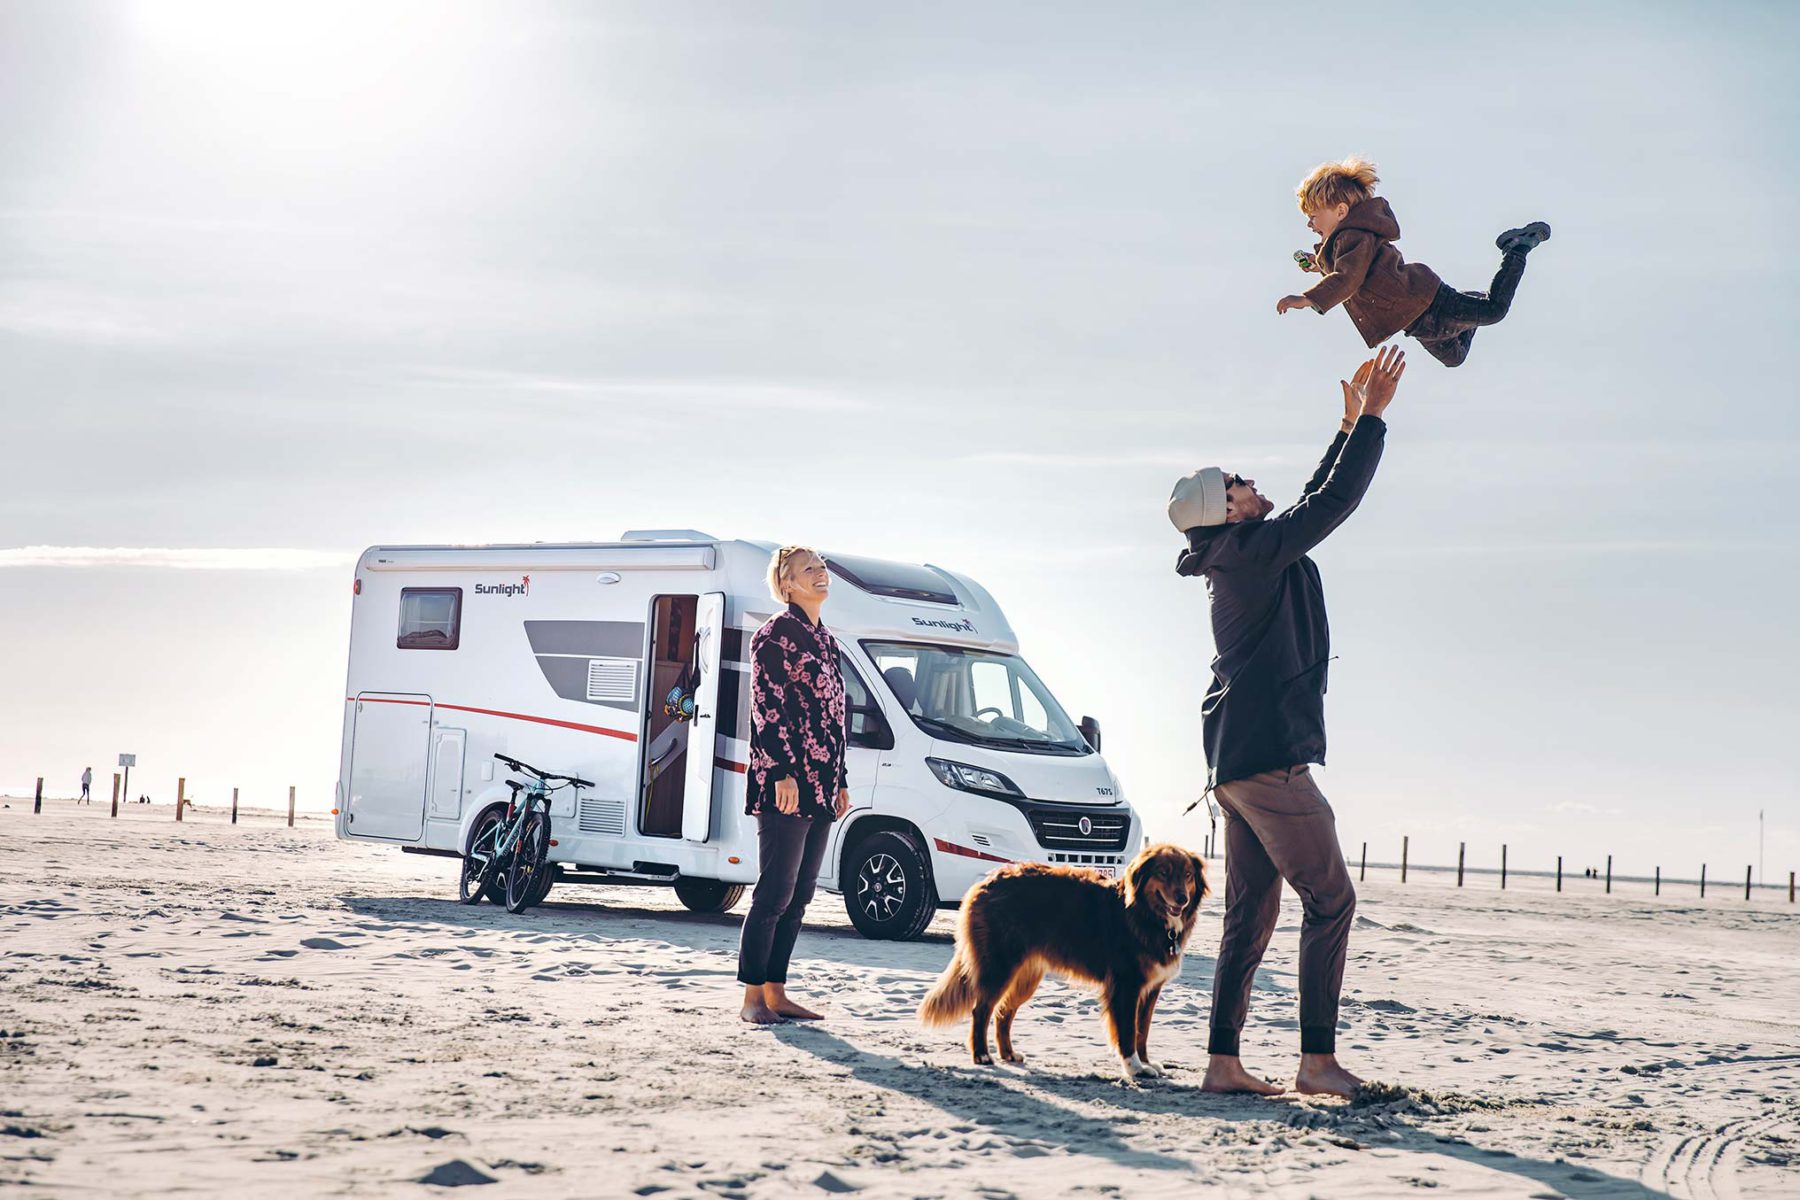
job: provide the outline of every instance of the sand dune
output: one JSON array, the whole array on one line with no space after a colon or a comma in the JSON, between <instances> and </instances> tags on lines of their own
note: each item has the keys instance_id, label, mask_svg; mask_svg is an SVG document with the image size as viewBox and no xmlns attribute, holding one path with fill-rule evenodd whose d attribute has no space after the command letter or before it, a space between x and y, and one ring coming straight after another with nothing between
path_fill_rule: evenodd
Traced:
<instances>
[{"instance_id":1,"label":"sand dune","mask_svg":"<svg viewBox=\"0 0 1800 1200\"><path fill-rule=\"evenodd\" d=\"M1166 990L1151 1044L1174 1078L1140 1088L1121 1086L1088 994L1048 983L1017 1027L1028 1068L973 1068L955 1031L922 1031L910 1013L949 953L948 913L916 944L871 943L851 931L835 896L816 901L793 989L829 1008L825 1025L751 1029L734 1020L734 948L739 918L687 915L663 889L564 887L524 916L455 905L451 862L334 841L316 818L290 830L265 816L233 827L207 812L176 825L166 806L121 815L54 802L40 817L16 801L0 819L0 1177L18 1195L425 1195L497 1179L505 1195L684 1196L1402 1196L1792 1196L1800 1193L1800 916L1783 902L1552 894L1540 884L1501 892L1423 883L1366 883L1349 968L1342 1048L1348 1063L1393 1086L1372 1104L1221 1098L1198 1093L1219 904L1210 901L1183 976ZM1297 908L1289 908L1260 978L1245 1060L1271 1073L1292 1068L1296 1037L1292 991Z\"/></svg>"}]
</instances>

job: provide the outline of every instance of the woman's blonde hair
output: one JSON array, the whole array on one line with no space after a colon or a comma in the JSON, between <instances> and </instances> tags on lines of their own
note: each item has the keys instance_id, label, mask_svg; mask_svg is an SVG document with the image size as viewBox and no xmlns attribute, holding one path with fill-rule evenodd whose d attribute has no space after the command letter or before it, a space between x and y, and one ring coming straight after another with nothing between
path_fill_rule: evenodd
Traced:
<instances>
[{"instance_id":1,"label":"woman's blonde hair","mask_svg":"<svg viewBox=\"0 0 1800 1200\"><path fill-rule=\"evenodd\" d=\"M773 598L778 602L784 604L789 602L782 588L783 583L791 577L790 567L793 560L803 555L809 554L822 559L821 555L811 547L800 545L787 545L778 549L771 557L766 577L769 590Z\"/></svg>"},{"instance_id":2,"label":"woman's blonde hair","mask_svg":"<svg viewBox=\"0 0 1800 1200\"><path fill-rule=\"evenodd\" d=\"M1369 198L1379 180L1375 164L1359 156L1352 155L1340 161L1319 164L1295 189L1301 212L1308 214L1343 203L1353 205Z\"/></svg>"}]
</instances>

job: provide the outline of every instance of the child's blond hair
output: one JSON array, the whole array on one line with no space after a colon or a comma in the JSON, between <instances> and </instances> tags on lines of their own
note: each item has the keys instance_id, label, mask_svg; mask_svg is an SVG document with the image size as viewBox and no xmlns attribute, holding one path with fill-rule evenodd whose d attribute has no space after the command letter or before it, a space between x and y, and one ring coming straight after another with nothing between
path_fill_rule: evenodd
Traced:
<instances>
[{"instance_id":1,"label":"child's blond hair","mask_svg":"<svg viewBox=\"0 0 1800 1200\"><path fill-rule=\"evenodd\" d=\"M1369 198L1379 180L1375 164L1359 156L1352 155L1340 161L1321 163L1295 188L1300 210L1307 215L1343 203L1353 205Z\"/></svg>"}]
</instances>

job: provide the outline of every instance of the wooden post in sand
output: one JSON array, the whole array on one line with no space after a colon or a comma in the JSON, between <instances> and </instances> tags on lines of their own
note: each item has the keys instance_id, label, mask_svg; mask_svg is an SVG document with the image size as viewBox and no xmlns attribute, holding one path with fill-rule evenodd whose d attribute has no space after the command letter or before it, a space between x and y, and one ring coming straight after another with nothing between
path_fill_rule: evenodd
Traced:
<instances>
[{"instance_id":1,"label":"wooden post in sand","mask_svg":"<svg viewBox=\"0 0 1800 1200\"><path fill-rule=\"evenodd\" d=\"M294 824L295 814L295 787L290 785L289 792L289 798L287 822L288 827L292 828Z\"/></svg>"},{"instance_id":2,"label":"wooden post in sand","mask_svg":"<svg viewBox=\"0 0 1800 1200\"><path fill-rule=\"evenodd\" d=\"M1559 855L1557 859L1556 882L1556 891L1560 893L1562 889L1563 857Z\"/></svg>"},{"instance_id":3,"label":"wooden post in sand","mask_svg":"<svg viewBox=\"0 0 1800 1200\"><path fill-rule=\"evenodd\" d=\"M1406 883L1409 852L1409 836L1403 836L1403 848L1401 870L1401 882Z\"/></svg>"},{"instance_id":4,"label":"wooden post in sand","mask_svg":"<svg viewBox=\"0 0 1800 1200\"><path fill-rule=\"evenodd\" d=\"M1752 868L1748 865L1746 869L1745 894L1744 898L1747 902L1751 899L1752 877Z\"/></svg>"},{"instance_id":5,"label":"wooden post in sand","mask_svg":"<svg viewBox=\"0 0 1800 1200\"><path fill-rule=\"evenodd\" d=\"M1790 904L1795 903L1796 895L1796 872L1790 870L1789 893L1789 900Z\"/></svg>"},{"instance_id":6,"label":"wooden post in sand","mask_svg":"<svg viewBox=\"0 0 1800 1200\"><path fill-rule=\"evenodd\" d=\"M1706 881L1706 866L1704 863L1701 868L1699 885L1700 887L1700 897L1703 899L1705 895Z\"/></svg>"},{"instance_id":7,"label":"wooden post in sand","mask_svg":"<svg viewBox=\"0 0 1800 1200\"><path fill-rule=\"evenodd\" d=\"M177 822L183 821L183 810L185 806L185 777L178 778L178 791L175 815Z\"/></svg>"},{"instance_id":8,"label":"wooden post in sand","mask_svg":"<svg viewBox=\"0 0 1800 1200\"><path fill-rule=\"evenodd\" d=\"M1502 852L1500 878L1500 886L1503 891L1506 888L1507 876L1507 845L1503 843Z\"/></svg>"},{"instance_id":9,"label":"wooden post in sand","mask_svg":"<svg viewBox=\"0 0 1800 1200\"><path fill-rule=\"evenodd\" d=\"M1362 847L1359 871L1359 881L1366 880L1367 843L1364 840Z\"/></svg>"},{"instance_id":10,"label":"wooden post in sand","mask_svg":"<svg viewBox=\"0 0 1800 1200\"><path fill-rule=\"evenodd\" d=\"M121 791L121 782L119 772L114 772L113 779L111 817L116 818L118 809Z\"/></svg>"},{"instance_id":11,"label":"wooden post in sand","mask_svg":"<svg viewBox=\"0 0 1800 1200\"><path fill-rule=\"evenodd\" d=\"M33 813L37 814L41 813L42 805L43 777L37 777Z\"/></svg>"},{"instance_id":12,"label":"wooden post in sand","mask_svg":"<svg viewBox=\"0 0 1800 1200\"><path fill-rule=\"evenodd\" d=\"M1612 883L1612 866L1613 856L1609 854L1607 857L1606 880L1605 891L1610 895Z\"/></svg>"},{"instance_id":13,"label":"wooden post in sand","mask_svg":"<svg viewBox=\"0 0 1800 1200\"><path fill-rule=\"evenodd\" d=\"M1462 887L1464 883L1464 868L1466 847L1466 843L1459 843L1459 855L1458 864L1457 887Z\"/></svg>"},{"instance_id":14,"label":"wooden post in sand","mask_svg":"<svg viewBox=\"0 0 1800 1200\"><path fill-rule=\"evenodd\" d=\"M237 823L238 813L239 789L234 786L232 794L232 799L231 822L234 826Z\"/></svg>"},{"instance_id":15,"label":"wooden post in sand","mask_svg":"<svg viewBox=\"0 0 1800 1200\"><path fill-rule=\"evenodd\" d=\"M1660 866L1655 867L1655 895L1660 896Z\"/></svg>"}]
</instances>

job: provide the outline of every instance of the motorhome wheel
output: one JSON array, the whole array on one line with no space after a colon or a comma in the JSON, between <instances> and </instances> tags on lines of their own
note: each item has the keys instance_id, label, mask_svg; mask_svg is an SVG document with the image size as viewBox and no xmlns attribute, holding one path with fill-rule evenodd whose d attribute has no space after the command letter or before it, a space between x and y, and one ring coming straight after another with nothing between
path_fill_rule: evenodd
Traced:
<instances>
[{"instance_id":1,"label":"motorhome wheel","mask_svg":"<svg viewBox=\"0 0 1800 1200\"><path fill-rule=\"evenodd\" d=\"M691 911L699 913L722 913L730 910L741 900L746 887L741 884L728 884L721 881L683 876L677 878L673 885L674 890L685 907Z\"/></svg>"},{"instance_id":2,"label":"motorhome wheel","mask_svg":"<svg viewBox=\"0 0 1800 1200\"><path fill-rule=\"evenodd\" d=\"M936 898L924 852L913 838L899 831L887 830L875 833L855 845L847 857L843 877L848 881L843 892L851 921L866 938L888 940L911 940L924 931L935 913Z\"/></svg>"}]
</instances>

